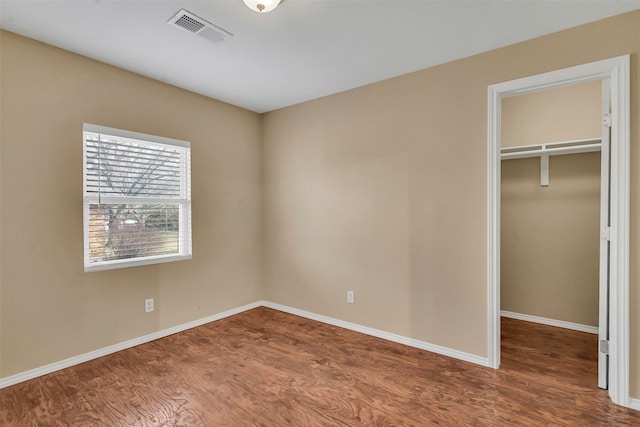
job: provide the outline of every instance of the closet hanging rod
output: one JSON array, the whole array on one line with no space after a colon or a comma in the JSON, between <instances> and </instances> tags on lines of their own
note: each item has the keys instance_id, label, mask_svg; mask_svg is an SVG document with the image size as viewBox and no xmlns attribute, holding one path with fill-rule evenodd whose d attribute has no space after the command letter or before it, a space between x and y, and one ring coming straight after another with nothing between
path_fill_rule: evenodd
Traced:
<instances>
[{"instance_id":1,"label":"closet hanging rod","mask_svg":"<svg viewBox=\"0 0 640 427\"><path fill-rule=\"evenodd\" d=\"M507 159L525 158L536 157L541 157L544 155L560 155L601 151L601 138L591 139L551 143L526 146L506 147L501 150L501 159Z\"/></svg>"},{"instance_id":2,"label":"closet hanging rod","mask_svg":"<svg viewBox=\"0 0 640 427\"><path fill-rule=\"evenodd\" d=\"M596 143L580 146L576 146L552 148L541 148L540 150L522 151L502 153L501 156L502 159L511 159L520 158L539 157L544 154L555 155L574 154L579 153L596 152L601 150L601 143Z\"/></svg>"}]
</instances>

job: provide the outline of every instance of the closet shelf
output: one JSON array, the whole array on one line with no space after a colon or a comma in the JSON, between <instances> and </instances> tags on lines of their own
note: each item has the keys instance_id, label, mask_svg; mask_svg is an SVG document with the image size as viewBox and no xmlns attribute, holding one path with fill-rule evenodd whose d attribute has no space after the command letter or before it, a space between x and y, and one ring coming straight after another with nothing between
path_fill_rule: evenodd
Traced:
<instances>
[{"instance_id":1,"label":"closet shelf","mask_svg":"<svg viewBox=\"0 0 640 427\"><path fill-rule=\"evenodd\" d=\"M601 151L601 138L595 139L587 139L571 141L549 143L543 144L524 146L508 147L501 149L501 159L514 159L521 158L538 157L545 154L550 155L557 155L583 153Z\"/></svg>"},{"instance_id":2,"label":"closet shelf","mask_svg":"<svg viewBox=\"0 0 640 427\"><path fill-rule=\"evenodd\" d=\"M549 157L555 155L560 155L593 152L601 151L602 144L600 138L595 138L542 144L525 146L508 147L501 149L501 159L503 160L524 158L541 157L541 186L549 186Z\"/></svg>"}]
</instances>

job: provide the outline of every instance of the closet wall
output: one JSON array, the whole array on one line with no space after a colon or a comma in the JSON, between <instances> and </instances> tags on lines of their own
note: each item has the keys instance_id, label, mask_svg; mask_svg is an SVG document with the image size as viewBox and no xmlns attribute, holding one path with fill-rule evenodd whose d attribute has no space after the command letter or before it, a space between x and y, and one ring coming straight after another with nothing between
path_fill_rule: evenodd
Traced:
<instances>
[{"instance_id":1,"label":"closet wall","mask_svg":"<svg viewBox=\"0 0 640 427\"><path fill-rule=\"evenodd\" d=\"M540 158L502 160L501 261L501 310L592 326L598 326L599 228L600 190L600 152L554 156L550 156L549 187L540 187ZM508 147L600 137L601 95L601 81L583 84L505 99L502 105L502 147Z\"/></svg>"}]
</instances>

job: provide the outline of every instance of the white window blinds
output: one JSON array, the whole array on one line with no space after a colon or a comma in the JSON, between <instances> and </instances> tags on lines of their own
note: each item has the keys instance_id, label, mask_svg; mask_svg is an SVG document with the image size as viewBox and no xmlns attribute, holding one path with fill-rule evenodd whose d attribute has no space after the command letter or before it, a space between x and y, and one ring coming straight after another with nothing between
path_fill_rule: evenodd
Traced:
<instances>
[{"instance_id":1,"label":"white window blinds","mask_svg":"<svg viewBox=\"0 0 640 427\"><path fill-rule=\"evenodd\" d=\"M99 270L187 259L191 258L190 146L188 142L86 124L83 129L84 143L84 244L85 271Z\"/></svg>"}]
</instances>

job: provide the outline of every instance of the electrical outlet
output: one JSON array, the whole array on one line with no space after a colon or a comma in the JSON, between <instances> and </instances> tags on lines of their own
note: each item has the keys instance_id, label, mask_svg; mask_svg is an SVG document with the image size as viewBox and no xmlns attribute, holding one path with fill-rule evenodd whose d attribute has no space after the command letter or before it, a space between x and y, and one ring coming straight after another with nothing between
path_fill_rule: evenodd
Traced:
<instances>
[{"instance_id":1,"label":"electrical outlet","mask_svg":"<svg viewBox=\"0 0 640 427\"><path fill-rule=\"evenodd\" d=\"M351 304L353 304L355 302L354 297L354 291L347 291L347 302Z\"/></svg>"},{"instance_id":2,"label":"electrical outlet","mask_svg":"<svg viewBox=\"0 0 640 427\"><path fill-rule=\"evenodd\" d=\"M153 312L154 310L154 299L152 298L150 299L146 299L145 302L145 311L146 313Z\"/></svg>"}]
</instances>

